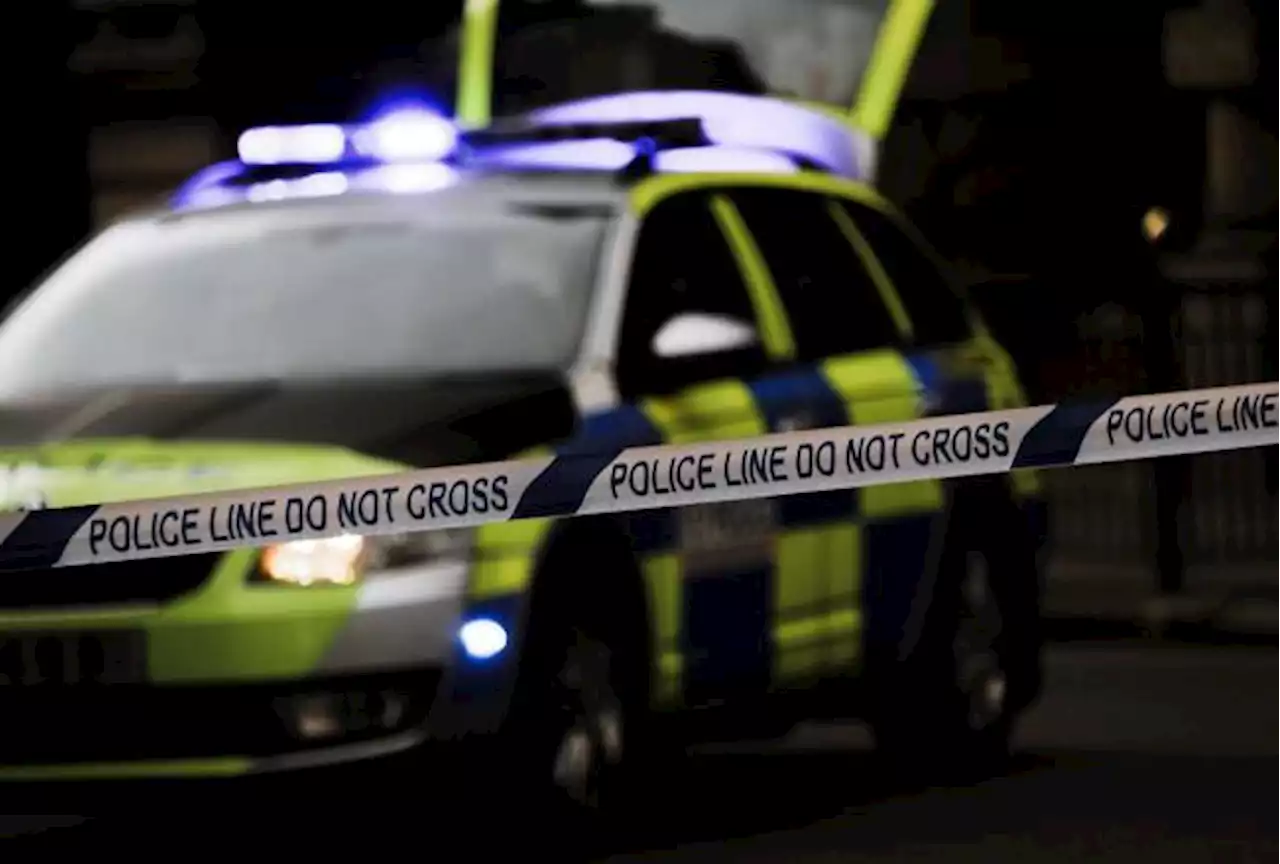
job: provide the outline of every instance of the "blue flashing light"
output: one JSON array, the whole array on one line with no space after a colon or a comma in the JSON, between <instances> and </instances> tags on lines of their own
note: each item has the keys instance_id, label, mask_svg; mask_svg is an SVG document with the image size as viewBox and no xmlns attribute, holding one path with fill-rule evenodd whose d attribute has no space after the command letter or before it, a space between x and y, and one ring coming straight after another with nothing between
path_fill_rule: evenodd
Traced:
<instances>
[{"instance_id":1,"label":"blue flashing light","mask_svg":"<svg viewBox=\"0 0 1280 864\"><path fill-rule=\"evenodd\" d=\"M446 157L454 151L458 141L458 133L455 127L445 118L421 108L404 108L388 112L372 122L352 130L352 144L360 155L387 162L418 161L437 161Z\"/></svg>"},{"instance_id":2,"label":"blue flashing light","mask_svg":"<svg viewBox=\"0 0 1280 864\"><path fill-rule=\"evenodd\" d=\"M712 144L741 150L752 149L802 157L838 175L856 179L868 179L873 145L868 137L853 126L805 106L772 97L713 91L636 91L582 99L538 109L529 115L536 122L561 124L661 121L695 117L701 120L705 134Z\"/></svg>"},{"instance_id":3,"label":"blue flashing light","mask_svg":"<svg viewBox=\"0 0 1280 864\"><path fill-rule=\"evenodd\" d=\"M807 162L838 174L864 180L874 166L874 143L847 124L802 106L772 98L719 92L664 91L635 92L578 100L534 111L527 117L535 124L606 124L699 118L709 145L664 149L645 139L629 142L607 138L496 143L460 151L461 135L450 120L419 99L405 99L384 105L381 111L361 123L255 127L244 132L238 142L239 160L218 164L198 173L179 190L173 202L176 207L216 207L245 202L273 201L366 191L400 193L428 192L453 185L461 167L483 170L617 171L647 152L657 173L712 172L796 173ZM299 176L294 167L311 171Z\"/></svg>"},{"instance_id":4,"label":"blue flashing light","mask_svg":"<svg viewBox=\"0 0 1280 864\"><path fill-rule=\"evenodd\" d=\"M237 148L241 161L247 165L269 165L287 163L314 164L325 164L341 160L346 152L348 138L342 126L327 124L311 124L296 126L274 126L253 128L246 131L239 138Z\"/></svg>"},{"instance_id":5,"label":"blue flashing light","mask_svg":"<svg viewBox=\"0 0 1280 864\"><path fill-rule=\"evenodd\" d=\"M447 119L423 107L405 106L388 111L369 122L355 125L319 124L256 127L245 131L239 138L237 148L240 161L247 166L295 164L324 165L359 159L387 162L433 162L449 156L457 146L458 132Z\"/></svg>"},{"instance_id":6,"label":"blue flashing light","mask_svg":"<svg viewBox=\"0 0 1280 864\"><path fill-rule=\"evenodd\" d=\"M626 143L607 139L588 139L577 141L507 145L474 155L470 162L472 167L502 170L592 171L618 171L636 157L638 149ZM741 173L793 174L800 170L793 160L782 154L746 148L707 146L657 152L653 154L654 170L660 173L732 172Z\"/></svg>"},{"instance_id":7,"label":"blue flashing light","mask_svg":"<svg viewBox=\"0 0 1280 864\"><path fill-rule=\"evenodd\" d=\"M458 635L464 651L471 658L477 660L487 660L496 656L506 649L510 639L506 630L499 622L489 618L477 618L468 621L459 628Z\"/></svg>"}]
</instances>

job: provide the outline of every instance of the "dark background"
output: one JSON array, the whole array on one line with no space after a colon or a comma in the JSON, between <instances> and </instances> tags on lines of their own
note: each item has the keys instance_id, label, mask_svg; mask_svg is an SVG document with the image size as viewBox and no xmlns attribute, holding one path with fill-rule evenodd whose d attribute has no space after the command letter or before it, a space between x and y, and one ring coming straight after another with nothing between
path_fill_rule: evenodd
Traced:
<instances>
[{"instance_id":1,"label":"dark background","mask_svg":"<svg viewBox=\"0 0 1280 864\"><path fill-rule=\"evenodd\" d=\"M882 186L967 275L1003 341L1013 351L1036 401L1274 380L1276 274L1276 5L1268 0L1015 2L940 0L882 159ZM416 87L447 107L452 97L450 34L460 1L340 3L145 0L39 0L8 21L8 202L20 214L19 241L9 245L0 297L17 292L93 229L127 208L150 202L201 166L230 154L236 134L248 124L351 117L388 89ZM1054 511L1049 579L1049 611L1063 620L1152 629L1189 626L1275 632L1277 522L1274 450L1056 472L1050 477ZM650 86L742 84L744 72L720 46L690 46L645 30L642 22L613 27L595 23L576 38L617 49L577 52L573 74L539 74L537 57L509 73L500 97L511 106L617 72L611 63L629 51L654 52L664 77ZM565 12L572 0L527 4L506 0L503 31ZM1169 211L1171 228L1154 245L1142 234L1142 216L1154 206Z\"/></svg>"}]
</instances>

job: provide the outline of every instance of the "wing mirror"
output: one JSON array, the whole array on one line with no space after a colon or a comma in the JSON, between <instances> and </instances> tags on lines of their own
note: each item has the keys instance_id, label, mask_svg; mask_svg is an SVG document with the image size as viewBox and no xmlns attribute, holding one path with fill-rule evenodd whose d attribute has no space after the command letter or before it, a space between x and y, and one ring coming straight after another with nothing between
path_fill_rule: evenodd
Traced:
<instances>
[{"instance_id":1,"label":"wing mirror","mask_svg":"<svg viewBox=\"0 0 1280 864\"><path fill-rule=\"evenodd\" d=\"M754 326L728 316L702 313L684 313L676 316L666 322L656 333L651 346L655 355L665 358L681 358L724 353L754 347L760 343Z\"/></svg>"}]
</instances>

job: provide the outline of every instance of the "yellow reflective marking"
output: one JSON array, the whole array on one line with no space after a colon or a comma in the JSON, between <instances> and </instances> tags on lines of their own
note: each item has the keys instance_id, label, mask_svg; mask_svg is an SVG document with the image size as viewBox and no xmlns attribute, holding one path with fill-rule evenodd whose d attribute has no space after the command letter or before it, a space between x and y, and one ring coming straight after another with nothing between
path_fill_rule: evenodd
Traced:
<instances>
[{"instance_id":1,"label":"yellow reflective marking","mask_svg":"<svg viewBox=\"0 0 1280 864\"><path fill-rule=\"evenodd\" d=\"M772 359L792 360L796 355L796 347L790 325L770 271L751 233L736 207L726 196L716 195L711 200L712 211L726 238L738 264L754 310L768 356Z\"/></svg>"},{"instance_id":2,"label":"yellow reflective marking","mask_svg":"<svg viewBox=\"0 0 1280 864\"><path fill-rule=\"evenodd\" d=\"M537 554L554 520L545 518L485 524L476 529L476 553L470 568L468 593L471 599L479 600L526 591L532 581Z\"/></svg>"},{"instance_id":3,"label":"yellow reflective marking","mask_svg":"<svg viewBox=\"0 0 1280 864\"><path fill-rule=\"evenodd\" d=\"M768 174L759 172L700 172L696 173L662 174L653 175L637 183L629 192L629 206L635 215L643 217L665 199L684 192L728 187L757 188L782 188L812 192L846 198L891 214L893 209L873 188L865 184L821 172L809 172L787 175Z\"/></svg>"},{"instance_id":4,"label":"yellow reflective marking","mask_svg":"<svg viewBox=\"0 0 1280 864\"><path fill-rule=\"evenodd\" d=\"M933 0L891 0L881 25L851 113L854 124L876 139L883 138L893 117L905 82L934 5Z\"/></svg>"},{"instance_id":5,"label":"yellow reflective marking","mask_svg":"<svg viewBox=\"0 0 1280 864\"><path fill-rule=\"evenodd\" d=\"M832 620L850 620L849 626L828 632L826 658L832 669L839 671L850 671L860 658L862 619L862 576L864 564L863 547L863 530L860 524L846 522L829 527L827 537L827 550L831 577L828 588Z\"/></svg>"},{"instance_id":6,"label":"yellow reflective marking","mask_svg":"<svg viewBox=\"0 0 1280 864\"><path fill-rule=\"evenodd\" d=\"M776 683L809 679L835 672L844 672L852 667L858 655L858 639L862 624L862 614L856 609L842 609L789 625L775 632L775 639L789 646L783 664L774 668L784 671L786 678L775 679Z\"/></svg>"},{"instance_id":7,"label":"yellow reflective marking","mask_svg":"<svg viewBox=\"0 0 1280 864\"><path fill-rule=\"evenodd\" d=\"M641 409L661 433L665 444L678 444L720 439L758 436L767 433L767 423L759 409L748 386L738 380L726 380L693 386L672 396L647 398L640 403Z\"/></svg>"},{"instance_id":8,"label":"yellow reflective marking","mask_svg":"<svg viewBox=\"0 0 1280 864\"><path fill-rule=\"evenodd\" d=\"M822 611L823 591L823 529L818 527L787 531L778 538L772 604L773 637L775 649L773 653L773 680L775 684L793 681L814 671L809 652L796 650L812 639L811 631Z\"/></svg>"},{"instance_id":9,"label":"yellow reflective marking","mask_svg":"<svg viewBox=\"0 0 1280 864\"><path fill-rule=\"evenodd\" d=\"M979 324L976 334L967 347L967 353L980 361L983 367L989 410L1005 410L1027 406L1027 399L1019 381L1013 359L990 334L983 325ZM1009 481L1016 496L1020 498L1034 497L1042 494L1042 484L1039 473L1034 469L1018 469L1009 473Z\"/></svg>"},{"instance_id":10,"label":"yellow reflective marking","mask_svg":"<svg viewBox=\"0 0 1280 864\"><path fill-rule=\"evenodd\" d=\"M719 439L757 436L767 432L767 423L747 385L740 380L723 380L693 386L673 395L643 399L638 406L659 431L664 444L680 444ZM683 618L683 561L678 551L653 556L641 563L649 593L659 678L653 698L660 704L673 705L682 700L684 659L681 646L681 622Z\"/></svg>"},{"instance_id":11,"label":"yellow reflective marking","mask_svg":"<svg viewBox=\"0 0 1280 864\"><path fill-rule=\"evenodd\" d=\"M867 270L880 297L891 317L899 336L909 341L913 336L913 325L896 288L883 267L878 257L845 209L835 202L828 202L828 208L831 215Z\"/></svg>"},{"instance_id":12,"label":"yellow reflective marking","mask_svg":"<svg viewBox=\"0 0 1280 864\"><path fill-rule=\"evenodd\" d=\"M822 371L835 391L841 395L847 408L849 421L853 426L919 419L922 415L922 395L913 371L904 357L896 351L883 350L827 360L822 363ZM944 500L942 484L935 479L866 487L858 490L860 514L871 519L938 511ZM900 446L910 446L905 440Z\"/></svg>"},{"instance_id":13,"label":"yellow reflective marking","mask_svg":"<svg viewBox=\"0 0 1280 864\"><path fill-rule=\"evenodd\" d=\"M242 757L223 757L206 759L125 762L51 764L23 766L0 766L0 781L55 781L231 776L247 773L253 765L250 759Z\"/></svg>"},{"instance_id":14,"label":"yellow reflective marking","mask_svg":"<svg viewBox=\"0 0 1280 864\"><path fill-rule=\"evenodd\" d=\"M159 683L290 678L312 673L347 622L358 601L356 586L328 586L300 589L294 586L245 586L258 557L257 550L240 548L223 555L204 587L142 619L147 636L147 664L149 679Z\"/></svg>"},{"instance_id":15,"label":"yellow reflective marking","mask_svg":"<svg viewBox=\"0 0 1280 864\"><path fill-rule=\"evenodd\" d=\"M840 522L828 525L790 530L779 537L773 603L774 683L783 683L849 667L856 657L860 624L860 528L852 522Z\"/></svg>"},{"instance_id":16,"label":"yellow reflective marking","mask_svg":"<svg viewBox=\"0 0 1280 864\"><path fill-rule=\"evenodd\" d=\"M463 28L458 65L456 104L455 116L461 127L474 128L486 125L491 120L495 46L499 13L499 0L466 0L463 15Z\"/></svg>"},{"instance_id":17,"label":"yellow reflective marking","mask_svg":"<svg viewBox=\"0 0 1280 864\"><path fill-rule=\"evenodd\" d=\"M642 562L642 571L649 596L652 624L653 651L657 661L658 680L654 689L653 700L662 706L680 703L683 677L683 657L680 647L683 600L682 565L680 556L673 552L652 556Z\"/></svg>"}]
</instances>

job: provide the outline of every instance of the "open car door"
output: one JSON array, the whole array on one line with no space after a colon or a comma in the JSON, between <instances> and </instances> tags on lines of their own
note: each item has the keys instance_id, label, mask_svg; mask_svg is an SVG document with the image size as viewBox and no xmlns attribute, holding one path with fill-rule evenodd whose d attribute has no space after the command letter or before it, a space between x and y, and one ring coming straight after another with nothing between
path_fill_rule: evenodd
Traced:
<instances>
[{"instance_id":1,"label":"open car door","mask_svg":"<svg viewBox=\"0 0 1280 864\"><path fill-rule=\"evenodd\" d=\"M935 4L932 0L545 0L538 2L467 0L457 48L456 111L458 122L471 127L486 125L492 117L520 114L575 100L645 91L713 91L783 98L840 120L848 129L863 179L872 180L878 148L888 128L922 34Z\"/></svg>"}]
</instances>

